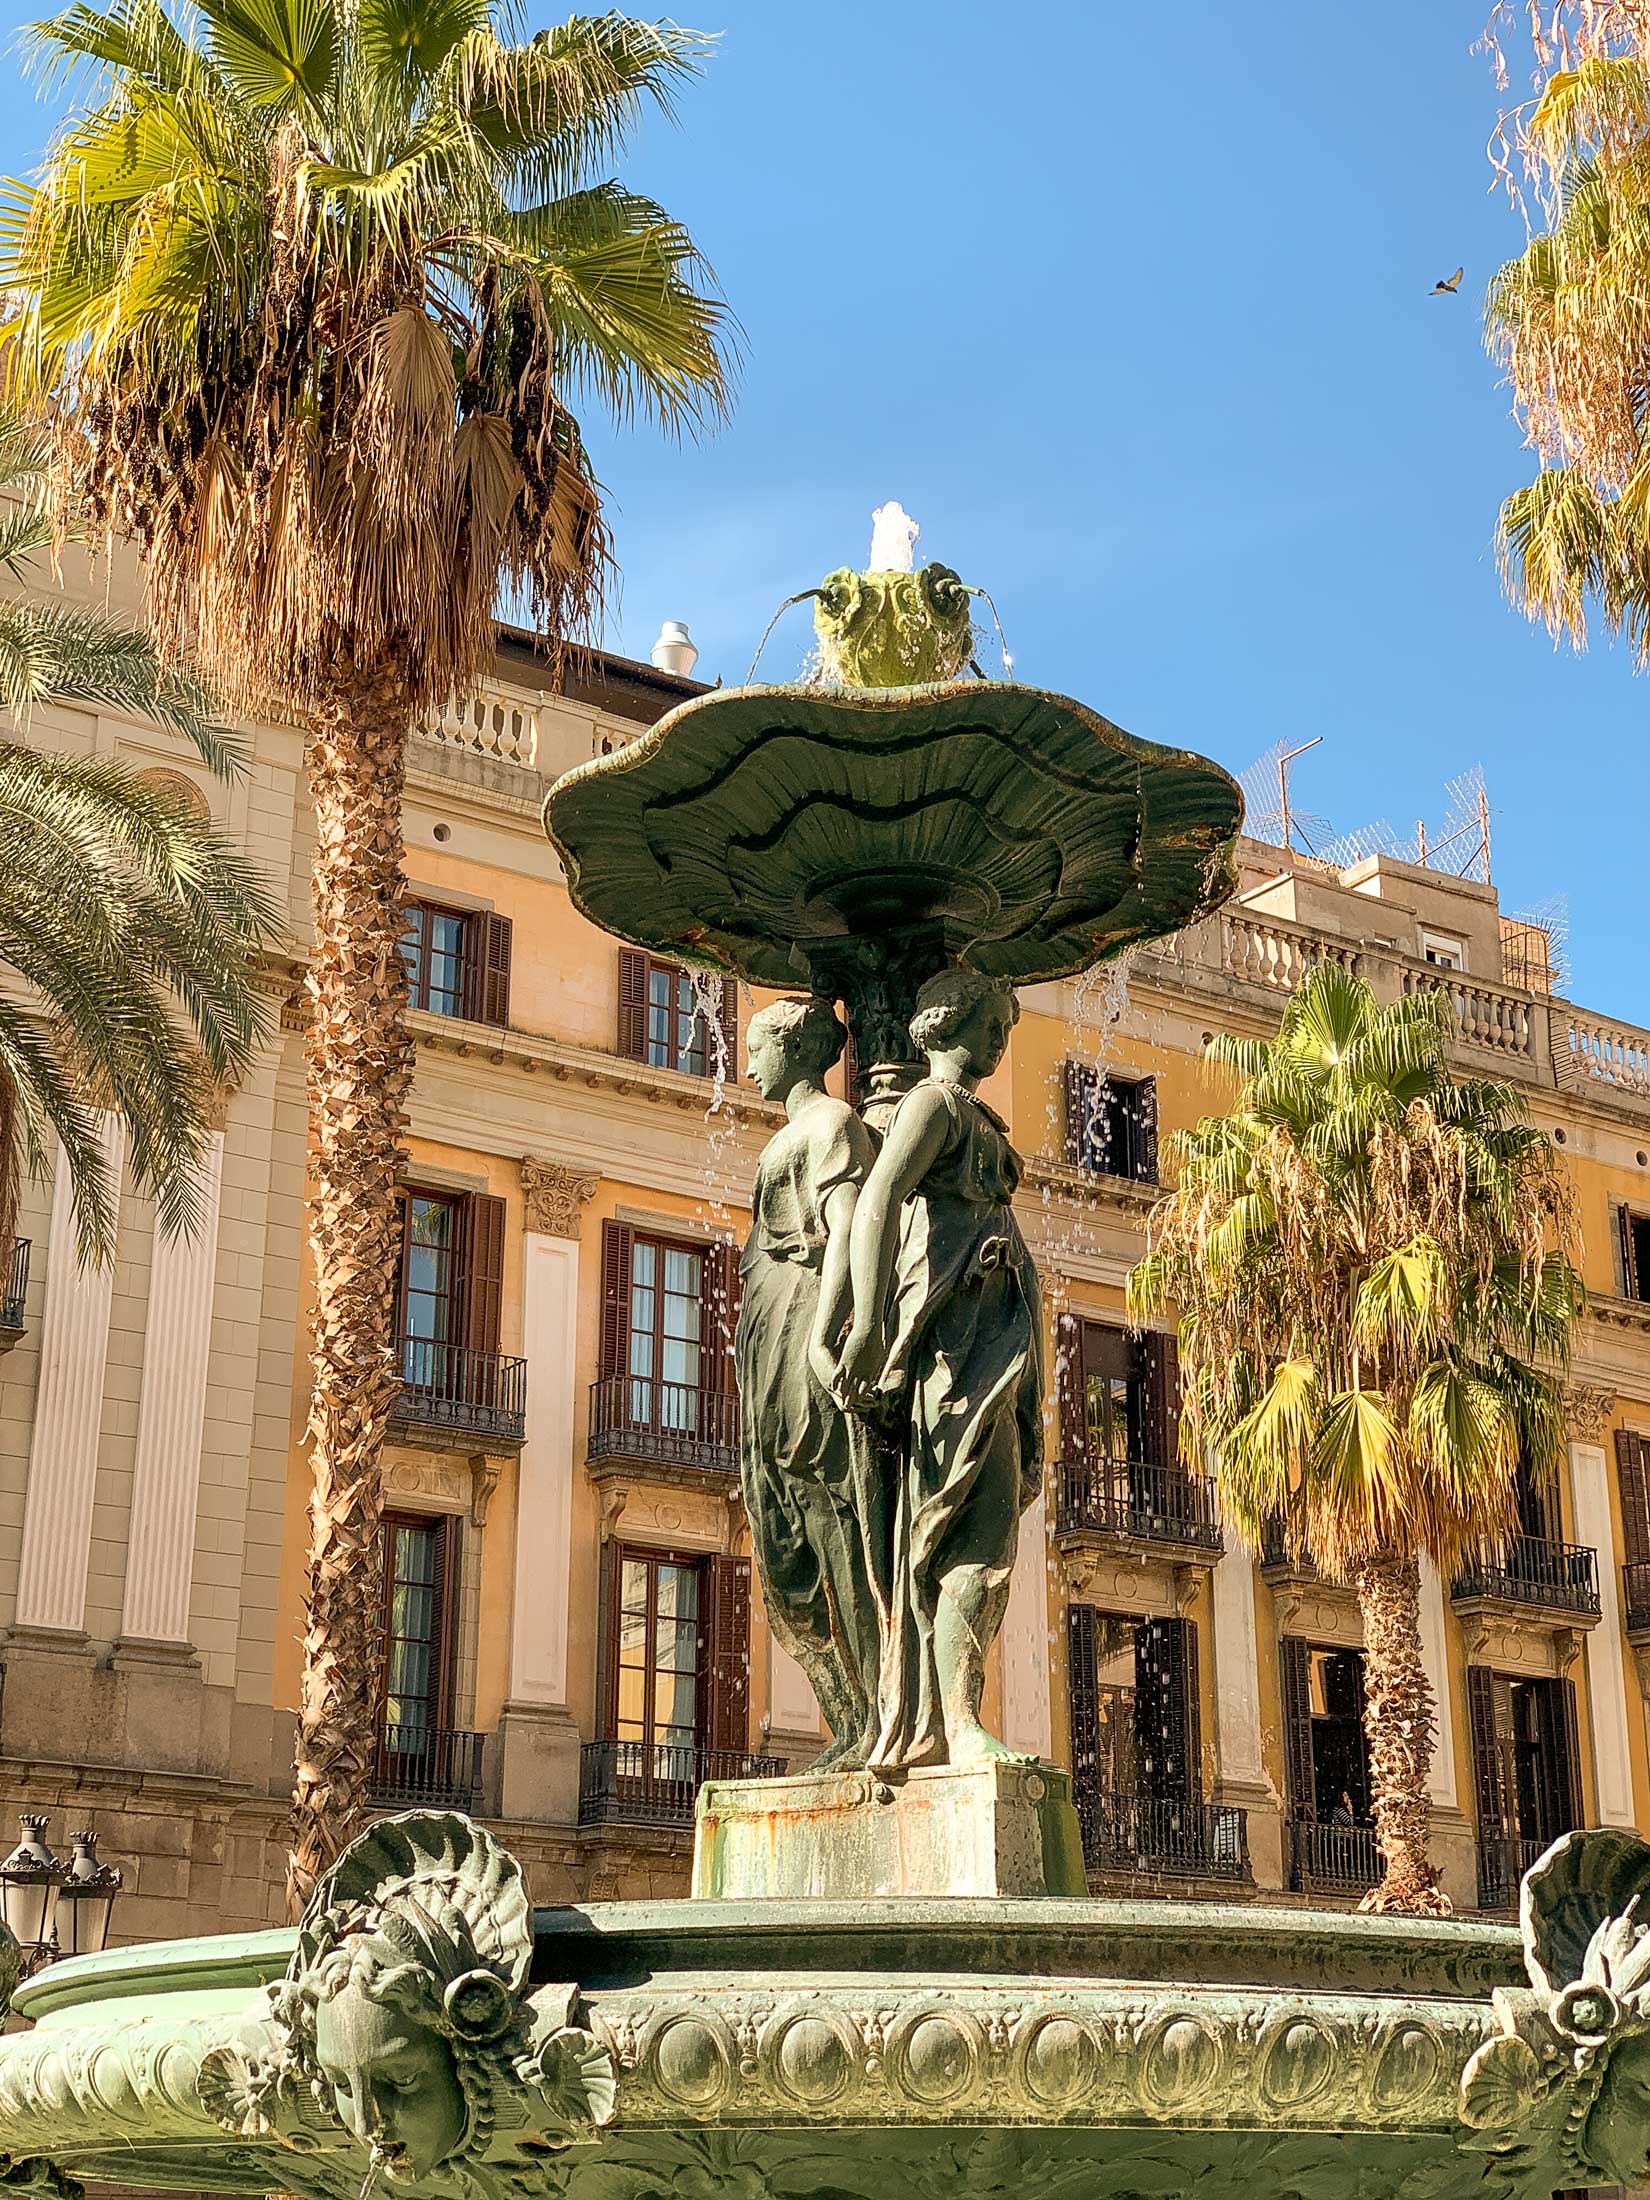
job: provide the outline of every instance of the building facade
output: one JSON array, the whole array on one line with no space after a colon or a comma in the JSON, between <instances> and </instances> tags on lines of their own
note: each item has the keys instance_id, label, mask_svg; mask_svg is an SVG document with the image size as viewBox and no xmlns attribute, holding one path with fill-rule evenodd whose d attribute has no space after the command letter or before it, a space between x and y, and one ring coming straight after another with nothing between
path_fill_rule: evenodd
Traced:
<instances>
[{"instance_id":1,"label":"building facade","mask_svg":"<svg viewBox=\"0 0 1650 2200\"><path fill-rule=\"evenodd\" d=\"M605 658L554 685L527 640L505 633L485 690L415 740L406 794L408 958L418 1056L409 1127L399 1305L403 1391L386 1458L380 1804L464 1806L498 1824L544 1902L685 1892L694 1795L703 1777L806 1764L824 1737L809 1687L763 1626L740 1498L731 1327L750 1173L777 1116L738 1075L752 999L621 947L573 913L538 815L559 772L629 740L694 688L645 667ZM1289 989L1326 957L1358 969L1384 994L1443 984L1457 1007L1460 1064L1515 1080L1574 1172L1590 1297L1574 1372L1568 1470L1557 1489L1527 1489L1520 1534L1423 1590L1427 1653L1439 1700L1435 1848L1458 1909L1505 1909L1525 1861L1571 1823L1650 1824L1650 1036L1552 997L1538 938L1501 918L1490 887L1378 856L1344 871L1245 841L1238 896L1218 917L1132 958L1126 983L1030 986L1008 1060L986 1090L1028 1161L1022 1216L1046 1286L1052 1383L1044 1496L1029 1514L986 1709L1011 1742L1072 1766L1094 1888L1354 1901L1374 1876L1356 1603L1278 1550L1248 1553L1226 1531L1208 1478L1178 1459L1174 1339L1128 1334L1121 1306L1168 1134L1211 1104L1198 1056L1209 1032L1270 1033ZM224 789L157 735L96 712L43 712L29 736L182 776L289 894L290 951L270 962L270 1036L255 1073L224 1099L203 1233L168 1243L128 1190L113 1269L79 1270L62 1182L31 1187L0 1313L0 1812L47 1811L54 1841L84 1822L128 1875L115 1930L134 1939L279 1920L306 1546L303 981L311 836L296 732L259 726L251 776Z\"/></svg>"}]
</instances>

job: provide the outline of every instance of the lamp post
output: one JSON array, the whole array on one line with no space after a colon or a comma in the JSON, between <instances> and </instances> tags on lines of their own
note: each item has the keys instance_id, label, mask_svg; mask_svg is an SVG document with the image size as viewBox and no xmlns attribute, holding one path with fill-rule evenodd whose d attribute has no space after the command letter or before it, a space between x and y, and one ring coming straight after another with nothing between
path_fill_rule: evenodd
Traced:
<instances>
[{"instance_id":1,"label":"lamp post","mask_svg":"<svg viewBox=\"0 0 1650 2200\"><path fill-rule=\"evenodd\" d=\"M24 1977L61 1955L99 1952L106 1943L114 1899L122 1883L118 1868L98 1862L94 1835L89 1832L71 1833L72 1859L66 1864L53 1854L45 1839L46 1817L27 1813L20 1818L24 1837L0 1866L0 1918L19 1944Z\"/></svg>"}]
</instances>

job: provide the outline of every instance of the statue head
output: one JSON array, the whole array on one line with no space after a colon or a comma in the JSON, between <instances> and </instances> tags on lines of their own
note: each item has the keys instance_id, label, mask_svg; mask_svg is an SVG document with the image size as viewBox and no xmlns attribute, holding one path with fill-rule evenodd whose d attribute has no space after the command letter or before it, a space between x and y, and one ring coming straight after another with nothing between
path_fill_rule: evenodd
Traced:
<instances>
[{"instance_id":1,"label":"statue head","mask_svg":"<svg viewBox=\"0 0 1650 2200\"><path fill-rule=\"evenodd\" d=\"M784 997L753 1015L747 1030L747 1051L750 1075L765 1097L783 1099L800 1080L819 1084L844 1051L847 1034L831 1003L820 995Z\"/></svg>"},{"instance_id":2,"label":"statue head","mask_svg":"<svg viewBox=\"0 0 1650 2200\"><path fill-rule=\"evenodd\" d=\"M918 992L915 1013L908 1028L914 1046L928 1057L955 1050L963 1055L969 1075L983 1079L999 1065L1006 1051L1010 1033L1019 1016L1019 1003L1012 987L1003 981L962 969L948 969L929 979Z\"/></svg>"}]
</instances>

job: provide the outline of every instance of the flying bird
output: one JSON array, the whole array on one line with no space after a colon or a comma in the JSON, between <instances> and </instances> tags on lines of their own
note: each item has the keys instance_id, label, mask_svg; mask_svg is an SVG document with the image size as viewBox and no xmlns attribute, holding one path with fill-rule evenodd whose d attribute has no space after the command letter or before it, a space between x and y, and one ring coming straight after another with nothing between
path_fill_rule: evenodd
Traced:
<instances>
[{"instance_id":1,"label":"flying bird","mask_svg":"<svg viewBox=\"0 0 1650 2200\"><path fill-rule=\"evenodd\" d=\"M1458 290L1464 275L1464 265L1457 269L1451 277L1439 280L1428 295L1455 294Z\"/></svg>"}]
</instances>

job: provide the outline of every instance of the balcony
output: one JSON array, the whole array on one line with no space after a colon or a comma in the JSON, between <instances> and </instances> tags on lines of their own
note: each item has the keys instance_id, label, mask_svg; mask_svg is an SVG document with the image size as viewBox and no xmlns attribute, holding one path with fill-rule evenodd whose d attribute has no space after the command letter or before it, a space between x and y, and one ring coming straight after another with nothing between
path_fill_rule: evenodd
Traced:
<instances>
[{"instance_id":1,"label":"balcony","mask_svg":"<svg viewBox=\"0 0 1650 2200\"><path fill-rule=\"evenodd\" d=\"M1451 1599L1456 1606L1495 1607L1560 1617L1591 1624L1600 1614L1596 1553L1591 1547L1570 1545L1542 1538L1518 1536L1499 1549L1487 1549L1464 1566L1451 1584Z\"/></svg>"},{"instance_id":2,"label":"balcony","mask_svg":"<svg viewBox=\"0 0 1650 2200\"><path fill-rule=\"evenodd\" d=\"M1290 1822L1290 1887L1296 1891L1311 1894L1360 1896L1383 1877L1383 1869L1373 1828L1296 1819Z\"/></svg>"},{"instance_id":3,"label":"balcony","mask_svg":"<svg viewBox=\"0 0 1650 2200\"><path fill-rule=\"evenodd\" d=\"M20 1238L13 1240L11 1260L5 1272L3 1289L0 1293L0 1351L7 1350L22 1335L25 1319L25 1306L30 1264L31 1240Z\"/></svg>"},{"instance_id":4,"label":"balcony","mask_svg":"<svg viewBox=\"0 0 1650 2200\"><path fill-rule=\"evenodd\" d=\"M403 1337L399 1346L402 1389L391 1419L402 1426L449 1439L463 1448L521 1445L525 1437L527 1361L430 1339Z\"/></svg>"},{"instance_id":5,"label":"balcony","mask_svg":"<svg viewBox=\"0 0 1650 2200\"><path fill-rule=\"evenodd\" d=\"M1650 1639L1650 1563L1630 1562L1622 1567L1624 1624L1630 1637Z\"/></svg>"},{"instance_id":6,"label":"balcony","mask_svg":"<svg viewBox=\"0 0 1650 2200\"><path fill-rule=\"evenodd\" d=\"M787 1759L763 1755L626 1741L607 1740L586 1743L581 1746L579 1827L616 1825L692 1829L698 1791L707 1781L778 1777L786 1771Z\"/></svg>"},{"instance_id":7,"label":"balcony","mask_svg":"<svg viewBox=\"0 0 1650 2200\"><path fill-rule=\"evenodd\" d=\"M1080 1459L1061 1462L1055 1532L1063 1538L1101 1537L1148 1546L1175 1556L1212 1561L1225 1547L1216 1508L1210 1478L1177 1467L1167 1468L1140 1461L1115 1462Z\"/></svg>"},{"instance_id":8,"label":"balcony","mask_svg":"<svg viewBox=\"0 0 1650 2200\"><path fill-rule=\"evenodd\" d=\"M1239 1808L1186 1799L1117 1794L1078 1810L1085 1866L1093 1876L1114 1878L1120 1874L1207 1878L1247 1883L1251 1876L1245 1812Z\"/></svg>"},{"instance_id":9,"label":"balcony","mask_svg":"<svg viewBox=\"0 0 1650 2200\"><path fill-rule=\"evenodd\" d=\"M1481 1837L1478 1843L1478 1900L1481 1910L1511 1910L1517 1907L1523 1876L1550 1845L1549 1841L1508 1836Z\"/></svg>"},{"instance_id":10,"label":"balcony","mask_svg":"<svg viewBox=\"0 0 1650 2200\"><path fill-rule=\"evenodd\" d=\"M473 1811L478 1804L484 1736L479 1733L428 1727L386 1726L370 1783L370 1801L397 1809L417 1805Z\"/></svg>"},{"instance_id":11,"label":"balcony","mask_svg":"<svg viewBox=\"0 0 1650 2200\"><path fill-rule=\"evenodd\" d=\"M594 1469L609 1463L648 1466L676 1480L708 1479L720 1487L740 1471L739 1400L733 1392L709 1392L697 1387L630 1376L602 1379L591 1386L587 1459Z\"/></svg>"}]
</instances>

